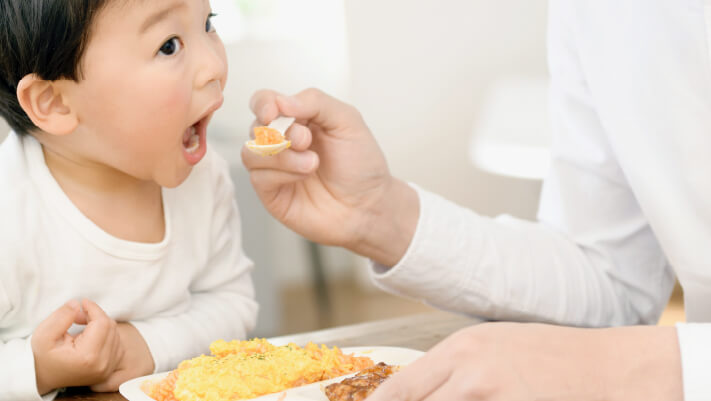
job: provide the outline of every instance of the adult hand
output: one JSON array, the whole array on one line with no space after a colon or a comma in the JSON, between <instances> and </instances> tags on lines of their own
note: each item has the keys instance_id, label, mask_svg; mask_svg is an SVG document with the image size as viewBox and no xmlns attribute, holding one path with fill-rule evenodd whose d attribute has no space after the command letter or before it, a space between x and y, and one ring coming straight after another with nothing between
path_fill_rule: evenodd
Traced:
<instances>
[{"instance_id":1,"label":"adult hand","mask_svg":"<svg viewBox=\"0 0 711 401\"><path fill-rule=\"evenodd\" d=\"M386 265L394 265L405 252L413 236L419 214L417 194L407 185L391 176L385 159L376 141L357 110L315 89L308 89L290 98L268 90L257 92L252 99L251 106L259 125L267 124L280 115L296 117L297 121L285 134L292 142L291 148L275 156L264 157L253 154L245 147L242 151L242 160L249 171L253 186L268 211L289 228L314 241L329 245L343 246Z\"/></svg>"},{"instance_id":2,"label":"adult hand","mask_svg":"<svg viewBox=\"0 0 711 401\"><path fill-rule=\"evenodd\" d=\"M40 394L45 394L57 388L89 385L106 380L115 369L122 357L124 350L121 346L116 322L105 314L99 306L88 300L82 300L83 311L78 301L70 301L51 314L48 318L39 324L32 337L31 344L34 355L37 385ZM82 332L74 336L67 332L74 323L87 325Z\"/></svg>"},{"instance_id":3,"label":"adult hand","mask_svg":"<svg viewBox=\"0 0 711 401\"><path fill-rule=\"evenodd\" d=\"M372 401L453 401L466 400L509 401L539 400L558 401L615 400L634 401L679 401L683 400L680 358L675 328L669 327L634 327L607 329L579 329L537 324L492 323L474 326L456 333L435 346L424 356L383 383L367 400Z\"/></svg>"},{"instance_id":4,"label":"adult hand","mask_svg":"<svg viewBox=\"0 0 711 401\"><path fill-rule=\"evenodd\" d=\"M155 367L153 359L147 344L141 335L135 327L128 323L119 323L118 328L120 340L122 347L125 351L121 359L113 373L104 381L100 383L92 385L91 389L96 392L115 392L123 382L138 377L151 374Z\"/></svg>"}]
</instances>

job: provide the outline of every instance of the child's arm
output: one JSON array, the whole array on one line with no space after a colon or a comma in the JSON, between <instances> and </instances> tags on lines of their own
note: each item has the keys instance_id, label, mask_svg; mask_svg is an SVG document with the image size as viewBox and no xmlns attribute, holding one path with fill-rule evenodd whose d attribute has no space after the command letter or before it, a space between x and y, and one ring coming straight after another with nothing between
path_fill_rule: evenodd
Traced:
<instances>
[{"instance_id":1,"label":"child's arm","mask_svg":"<svg viewBox=\"0 0 711 401\"><path fill-rule=\"evenodd\" d=\"M88 385L104 380L115 369L124 349L120 345L115 322L111 319L95 304L89 301L84 302L84 312L77 301L71 301L58 309L39 325L30 339L16 339L0 345L0 385L4 389L0 393L0 400L40 400L43 394L50 400L55 394L47 394L58 388ZM85 331L75 336L68 335L67 331L74 323L86 325Z\"/></svg>"},{"instance_id":2,"label":"child's arm","mask_svg":"<svg viewBox=\"0 0 711 401\"><path fill-rule=\"evenodd\" d=\"M118 391L120 385L125 381L152 373L155 367L153 359L146 343L141 335L134 326L128 323L118 323L118 330L121 343L125 351L114 372L105 380L91 386L92 390L98 392L113 392Z\"/></svg>"},{"instance_id":3,"label":"child's arm","mask_svg":"<svg viewBox=\"0 0 711 401\"><path fill-rule=\"evenodd\" d=\"M211 225L210 236L209 262L204 269L196 273L190 287L191 300L189 309L182 314L130 322L142 335L149 348L155 362L155 371L173 370L182 360L209 352L208 347L213 340L244 338L255 325L257 310L257 305L254 299L254 291L250 274L254 264L244 254L241 247L241 223L234 195L234 189L225 161L217 158L210 161L214 170L210 177L216 194L210 221L205 223Z\"/></svg>"}]
</instances>

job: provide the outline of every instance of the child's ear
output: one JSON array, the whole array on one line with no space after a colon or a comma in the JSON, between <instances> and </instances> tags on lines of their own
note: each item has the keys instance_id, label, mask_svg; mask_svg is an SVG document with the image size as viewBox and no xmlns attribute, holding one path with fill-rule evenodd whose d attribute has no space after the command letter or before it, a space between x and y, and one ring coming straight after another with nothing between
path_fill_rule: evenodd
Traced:
<instances>
[{"instance_id":1,"label":"child's ear","mask_svg":"<svg viewBox=\"0 0 711 401\"><path fill-rule=\"evenodd\" d=\"M61 92L60 87L56 82L52 81L43 80L35 74L28 74L19 82L17 90L17 97L22 108L37 127L47 133L55 135L65 135L74 131L78 124L78 119L76 114L65 102L65 98Z\"/></svg>"}]
</instances>

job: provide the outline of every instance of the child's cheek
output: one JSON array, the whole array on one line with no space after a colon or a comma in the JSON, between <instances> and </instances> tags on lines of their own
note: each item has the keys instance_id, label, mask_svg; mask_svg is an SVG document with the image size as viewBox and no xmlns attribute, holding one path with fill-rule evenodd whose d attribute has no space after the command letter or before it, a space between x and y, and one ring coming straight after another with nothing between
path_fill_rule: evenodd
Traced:
<instances>
[{"instance_id":1,"label":"child's cheek","mask_svg":"<svg viewBox=\"0 0 711 401\"><path fill-rule=\"evenodd\" d=\"M179 119L182 117L186 117L190 109L191 91L173 86L166 88L160 92L160 98L156 99L158 104L162 105L161 109L170 113L167 117L174 119L172 120Z\"/></svg>"}]
</instances>

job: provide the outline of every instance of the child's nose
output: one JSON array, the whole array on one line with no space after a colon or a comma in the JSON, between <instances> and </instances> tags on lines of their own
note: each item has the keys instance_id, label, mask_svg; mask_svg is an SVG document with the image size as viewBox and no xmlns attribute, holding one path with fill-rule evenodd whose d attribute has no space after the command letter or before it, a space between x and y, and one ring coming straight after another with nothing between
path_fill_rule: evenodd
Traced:
<instances>
[{"instance_id":1,"label":"child's nose","mask_svg":"<svg viewBox=\"0 0 711 401\"><path fill-rule=\"evenodd\" d=\"M206 39L205 45L201 46L201 50L197 56L197 71L195 85L199 88L206 86L214 82L219 82L221 88L224 88L227 74L227 61L224 47L221 41L216 38Z\"/></svg>"}]
</instances>

